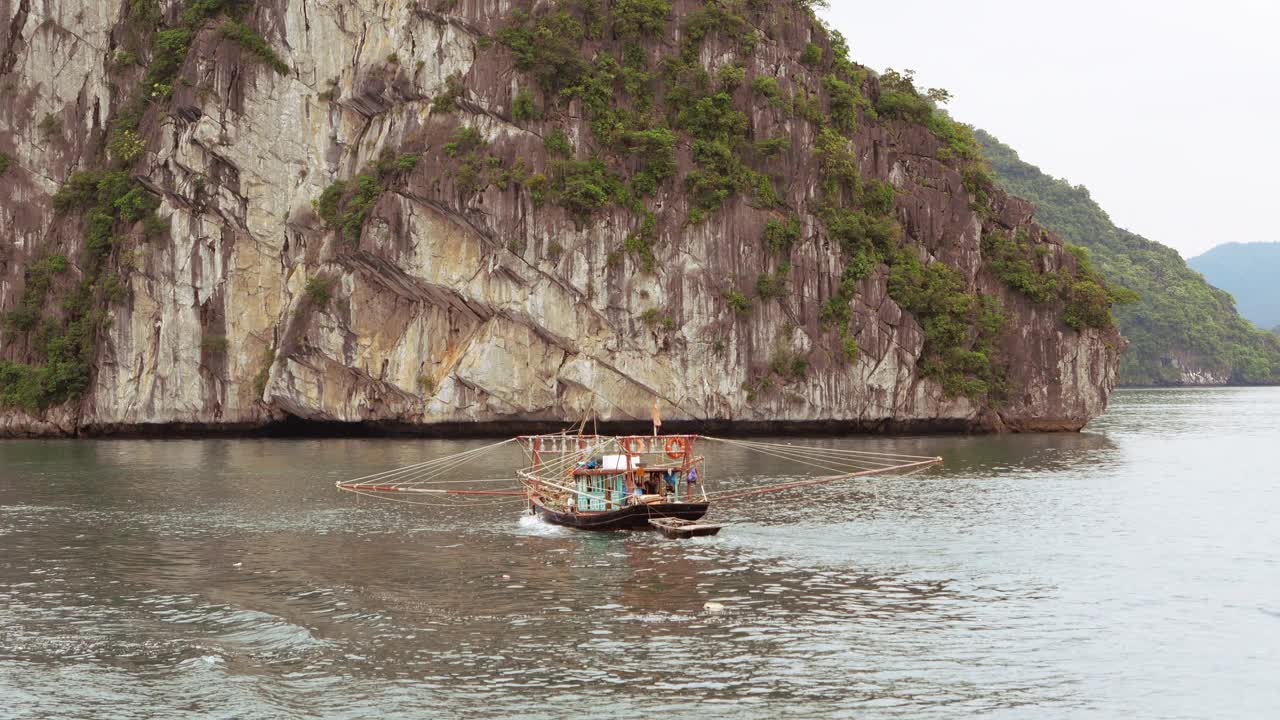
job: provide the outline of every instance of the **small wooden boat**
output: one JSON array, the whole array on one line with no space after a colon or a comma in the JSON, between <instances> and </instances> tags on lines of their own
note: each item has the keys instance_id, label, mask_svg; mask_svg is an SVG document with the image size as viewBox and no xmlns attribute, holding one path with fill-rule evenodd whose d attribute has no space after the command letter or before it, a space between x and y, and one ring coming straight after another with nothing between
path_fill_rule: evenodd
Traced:
<instances>
[{"instance_id":1,"label":"small wooden boat","mask_svg":"<svg viewBox=\"0 0 1280 720\"><path fill-rule=\"evenodd\" d=\"M662 517L660 518L651 518L648 523L660 531L668 538L679 539L716 535L725 526L721 524L705 523L673 517Z\"/></svg>"}]
</instances>

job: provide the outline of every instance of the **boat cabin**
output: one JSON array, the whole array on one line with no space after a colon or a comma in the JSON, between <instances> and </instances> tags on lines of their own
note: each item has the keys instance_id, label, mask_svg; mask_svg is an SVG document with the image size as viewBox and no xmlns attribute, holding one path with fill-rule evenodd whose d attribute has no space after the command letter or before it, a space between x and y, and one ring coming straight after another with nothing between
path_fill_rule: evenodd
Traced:
<instances>
[{"instance_id":1,"label":"boat cabin","mask_svg":"<svg viewBox=\"0 0 1280 720\"><path fill-rule=\"evenodd\" d=\"M572 486L545 488L545 495L558 495L564 510L571 512L606 512L634 505L689 502L706 495L701 486L703 458L696 456L694 446L697 435L666 435L662 436L619 436L612 442L599 442L607 439L590 436L536 437L532 448L536 467L552 456L585 451L565 473Z\"/></svg>"}]
</instances>

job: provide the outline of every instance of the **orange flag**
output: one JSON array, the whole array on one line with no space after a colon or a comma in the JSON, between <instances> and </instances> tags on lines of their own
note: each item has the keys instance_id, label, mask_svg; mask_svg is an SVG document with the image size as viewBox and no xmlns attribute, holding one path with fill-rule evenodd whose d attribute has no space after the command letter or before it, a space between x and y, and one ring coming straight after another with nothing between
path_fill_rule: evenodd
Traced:
<instances>
[{"instance_id":1,"label":"orange flag","mask_svg":"<svg viewBox=\"0 0 1280 720\"><path fill-rule=\"evenodd\" d=\"M658 400L655 396L652 411L652 418L654 429L654 435L656 436L660 427L661 427L662 423L659 410Z\"/></svg>"}]
</instances>

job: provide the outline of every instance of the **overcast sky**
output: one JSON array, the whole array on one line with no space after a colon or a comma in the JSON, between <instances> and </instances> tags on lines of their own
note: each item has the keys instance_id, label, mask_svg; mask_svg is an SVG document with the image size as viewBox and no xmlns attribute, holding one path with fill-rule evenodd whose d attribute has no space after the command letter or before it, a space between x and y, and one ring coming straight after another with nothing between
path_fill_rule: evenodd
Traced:
<instances>
[{"instance_id":1,"label":"overcast sky","mask_svg":"<svg viewBox=\"0 0 1280 720\"><path fill-rule=\"evenodd\" d=\"M1050 3L1021 0L898 0L871 2L831 0L832 7L821 14L849 40L852 60L873 68L915 69L919 86L947 88L955 98L948 107L956 118L989 131L1047 173L1086 186L1118 225L1170 246L1189 258L1225 241L1280 241L1275 211L1280 202L1280 0L1080 0Z\"/></svg>"}]
</instances>

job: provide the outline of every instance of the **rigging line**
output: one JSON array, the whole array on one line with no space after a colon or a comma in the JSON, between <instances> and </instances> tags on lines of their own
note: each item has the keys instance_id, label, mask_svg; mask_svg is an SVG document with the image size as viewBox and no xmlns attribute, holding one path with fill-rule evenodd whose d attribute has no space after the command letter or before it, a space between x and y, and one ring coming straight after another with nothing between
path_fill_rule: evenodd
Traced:
<instances>
[{"instance_id":1,"label":"rigging line","mask_svg":"<svg viewBox=\"0 0 1280 720\"><path fill-rule=\"evenodd\" d=\"M484 446L459 453L436 458L424 462L380 472L354 479L353 482L363 480L377 478L388 478L416 471L428 472L434 468L451 462L458 457L470 457L493 449L511 441L507 440L500 443Z\"/></svg>"},{"instance_id":2,"label":"rigging line","mask_svg":"<svg viewBox=\"0 0 1280 720\"><path fill-rule=\"evenodd\" d=\"M857 463L868 465L896 464L906 460L915 460L915 457L886 458L858 456L854 457L825 457L824 453L812 452L813 449L806 446L777 446L779 445L741 443L734 441L723 441L728 445L741 447L748 450L764 453L780 453L817 460L832 462Z\"/></svg>"},{"instance_id":3,"label":"rigging line","mask_svg":"<svg viewBox=\"0 0 1280 720\"><path fill-rule=\"evenodd\" d=\"M351 479L347 482L356 482L376 478L392 477L401 474L425 468L449 461L457 455L450 455L415 464ZM463 452L458 455L467 456L493 449L514 441L514 439L509 439L501 442Z\"/></svg>"},{"instance_id":4,"label":"rigging line","mask_svg":"<svg viewBox=\"0 0 1280 720\"><path fill-rule=\"evenodd\" d=\"M874 461L863 459L816 457L802 451L788 450L768 450L763 448L747 447L746 450L781 457L810 460L817 462L827 462L838 463L843 467L853 467L861 469L869 469L879 467L886 467L901 464L902 460L894 461Z\"/></svg>"},{"instance_id":5,"label":"rigging line","mask_svg":"<svg viewBox=\"0 0 1280 720\"><path fill-rule=\"evenodd\" d=\"M460 496L473 495L525 495L524 489L518 487L514 487L495 490L422 488L402 488L391 486L364 483L360 484L346 484L339 486L340 490L375 492L391 492L411 494L454 495Z\"/></svg>"},{"instance_id":6,"label":"rigging line","mask_svg":"<svg viewBox=\"0 0 1280 720\"><path fill-rule=\"evenodd\" d=\"M941 461L936 458L907 464L886 470L867 470L849 474L788 483L780 485L727 494L714 499L722 502L730 500L799 488L825 484L852 478L878 474L897 469L922 468L929 465L937 464Z\"/></svg>"},{"instance_id":7,"label":"rigging line","mask_svg":"<svg viewBox=\"0 0 1280 720\"><path fill-rule=\"evenodd\" d=\"M428 483L473 461L478 456L457 456L449 462L431 470L431 471L415 475L407 479L403 478L394 481L392 484L399 485L414 485Z\"/></svg>"},{"instance_id":8,"label":"rigging line","mask_svg":"<svg viewBox=\"0 0 1280 720\"><path fill-rule=\"evenodd\" d=\"M799 448L824 453L829 453L870 456L881 456L912 459L928 459L930 456L924 456L876 451L857 450L846 448L833 448L808 445L798 445L794 443L770 443L762 441L739 439L718 438L703 436L705 439L734 444L784 448Z\"/></svg>"},{"instance_id":9,"label":"rigging line","mask_svg":"<svg viewBox=\"0 0 1280 720\"><path fill-rule=\"evenodd\" d=\"M750 448L755 451L762 454L772 456L790 462L805 465L827 471L838 473L844 472L848 468L835 467L823 465L770 451L757 448Z\"/></svg>"},{"instance_id":10,"label":"rigging line","mask_svg":"<svg viewBox=\"0 0 1280 720\"><path fill-rule=\"evenodd\" d=\"M393 479L389 477L383 481L392 481L396 484L411 484L431 481L464 465L471 462L482 455L478 453L469 453L447 457L441 463L429 468L413 472L407 476Z\"/></svg>"},{"instance_id":11,"label":"rigging line","mask_svg":"<svg viewBox=\"0 0 1280 720\"><path fill-rule=\"evenodd\" d=\"M811 452L806 449L786 448L780 448L768 446L758 446L742 445L742 449L750 451L765 453L779 453L790 457L803 458L815 461L831 462L866 468L890 466L926 458L904 457L895 458L858 456L843 456Z\"/></svg>"},{"instance_id":12,"label":"rigging line","mask_svg":"<svg viewBox=\"0 0 1280 720\"><path fill-rule=\"evenodd\" d=\"M789 450L768 450L756 447L746 447L749 451L780 458L792 462L808 465L822 469L837 472L843 472L851 468L858 469L871 469L892 467L899 465L902 461L891 462L885 461L878 461L874 462L866 459L855 460L847 458L836 458L814 457L801 451ZM819 465L818 462L838 463L837 466Z\"/></svg>"},{"instance_id":13,"label":"rigging line","mask_svg":"<svg viewBox=\"0 0 1280 720\"><path fill-rule=\"evenodd\" d=\"M707 436L700 436L707 440L730 444L782 448L796 448L818 453L840 454L883 457L897 459L924 460L932 458L929 456L924 456L871 451L864 451L836 448L824 448L812 446L777 443L767 443L759 441L737 440Z\"/></svg>"},{"instance_id":14,"label":"rigging line","mask_svg":"<svg viewBox=\"0 0 1280 720\"><path fill-rule=\"evenodd\" d=\"M517 503L524 503L526 499L512 499L489 502L483 502L469 501L436 503L389 496L385 494L353 490L349 490L354 494L384 501L423 506L452 508L467 507L485 507L503 505L513 505Z\"/></svg>"},{"instance_id":15,"label":"rigging line","mask_svg":"<svg viewBox=\"0 0 1280 720\"><path fill-rule=\"evenodd\" d=\"M397 479L389 484L409 486L424 484L434 484L435 479L475 459L478 452L490 450L493 446L478 448L468 452L440 459L442 464L433 467L416 473L408 477ZM452 482L465 482L461 480Z\"/></svg>"},{"instance_id":16,"label":"rigging line","mask_svg":"<svg viewBox=\"0 0 1280 720\"><path fill-rule=\"evenodd\" d=\"M469 483L480 484L510 482L515 481L515 478L509 477L503 478L471 479L446 480L431 482L421 482L407 483L414 485L437 485L448 484ZM344 483L347 484L366 484L364 483Z\"/></svg>"}]
</instances>

